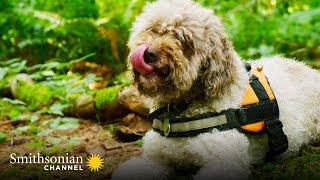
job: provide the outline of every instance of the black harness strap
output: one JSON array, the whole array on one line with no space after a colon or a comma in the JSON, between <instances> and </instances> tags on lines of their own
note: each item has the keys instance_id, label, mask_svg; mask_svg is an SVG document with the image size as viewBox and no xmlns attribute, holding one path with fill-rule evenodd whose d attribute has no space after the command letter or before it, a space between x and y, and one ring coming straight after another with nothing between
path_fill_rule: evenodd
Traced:
<instances>
[{"instance_id":1,"label":"black harness strap","mask_svg":"<svg viewBox=\"0 0 320 180\"><path fill-rule=\"evenodd\" d=\"M265 120L265 125L266 131L268 135L269 152L267 154L265 160L268 161L272 160L272 157L276 155L278 155L284 152L288 149L288 141L287 137L284 133L282 128L283 126L281 122L278 118L272 118L274 119Z\"/></svg>"},{"instance_id":2,"label":"black harness strap","mask_svg":"<svg viewBox=\"0 0 320 180\"><path fill-rule=\"evenodd\" d=\"M171 103L167 106L164 106L151 113L148 117L148 119L152 120L159 117L160 116L166 113L179 114L186 110L190 104L185 101L181 101L178 103Z\"/></svg>"},{"instance_id":3,"label":"black harness strap","mask_svg":"<svg viewBox=\"0 0 320 180\"><path fill-rule=\"evenodd\" d=\"M261 101L270 100L269 96L268 95L263 86L259 80L258 77L256 77L253 73L252 75L250 85L254 91L257 96L260 102Z\"/></svg>"}]
</instances>

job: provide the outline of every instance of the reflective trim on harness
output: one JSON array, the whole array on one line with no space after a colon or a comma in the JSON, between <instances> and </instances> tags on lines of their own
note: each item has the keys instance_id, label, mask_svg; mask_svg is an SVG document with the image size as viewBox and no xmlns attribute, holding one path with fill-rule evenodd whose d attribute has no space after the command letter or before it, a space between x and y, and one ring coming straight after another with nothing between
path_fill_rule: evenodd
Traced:
<instances>
[{"instance_id":1,"label":"reflective trim on harness","mask_svg":"<svg viewBox=\"0 0 320 180\"><path fill-rule=\"evenodd\" d=\"M227 120L226 115L218 115L220 116L206 118L197 120L184 122L178 123L170 123L170 132L183 132L201 129L203 129L220 125L228 123L227 122ZM153 127L162 131L164 131L166 124L160 120L156 119L153 122Z\"/></svg>"}]
</instances>

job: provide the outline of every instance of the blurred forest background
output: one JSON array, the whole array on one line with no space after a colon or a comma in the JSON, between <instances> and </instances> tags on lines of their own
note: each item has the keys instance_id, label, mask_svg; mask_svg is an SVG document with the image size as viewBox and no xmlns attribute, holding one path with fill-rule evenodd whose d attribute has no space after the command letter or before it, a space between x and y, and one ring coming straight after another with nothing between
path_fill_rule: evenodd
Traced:
<instances>
[{"instance_id":1,"label":"blurred forest background","mask_svg":"<svg viewBox=\"0 0 320 180\"><path fill-rule=\"evenodd\" d=\"M118 1L106 0L59 0L55 1L39 0L2 0L0 4L0 40L0 60L6 60L19 57L27 60L29 65L53 61L67 61L87 55L91 53L96 53L87 60L99 63L108 64L120 71L125 69L124 63L128 52L126 45L130 27L132 22L141 11L146 2L145 0L122 0ZM293 1L289 0L267 0L237 1L197 0L202 4L213 9L223 20L226 30L236 49L244 59L252 59L262 56L268 56L274 54L282 54L312 63L320 59L320 12L318 0Z\"/></svg>"},{"instance_id":2,"label":"blurred forest background","mask_svg":"<svg viewBox=\"0 0 320 180\"><path fill-rule=\"evenodd\" d=\"M133 154L141 153L140 147L143 142L139 140L151 125L146 120L148 109L144 109L141 97L130 90L130 77L126 71L126 60L128 53L126 45L131 25L135 18L141 11L147 1L142 0L1 0L0 7L0 167L7 170L0 172L1 177L8 177L20 170L28 171L24 168L8 169L8 153L14 151L25 153L41 151L44 156L69 151L86 154L97 153L104 157L114 156L119 158L105 160L107 173L102 175L108 177L116 165ZM251 59L278 54L297 59L320 69L320 0L230 0L226 1L210 0L196 0L201 4L214 10L221 18L229 37L239 54L245 59ZM314 151L311 147L302 152L301 159L290 161L281 161L276 164L263 165L253 174L259 177L293 177L301 176L308 177L320 177L320 163L313 156L320 157L320 150ZM314 169L297 169L307 163ZM128 153L128 156L118 157L120 153ZM38 174L30 174L31 178L41 176ZM129 98L127 92L131 93Z\"/></svg>"}]
</instances>

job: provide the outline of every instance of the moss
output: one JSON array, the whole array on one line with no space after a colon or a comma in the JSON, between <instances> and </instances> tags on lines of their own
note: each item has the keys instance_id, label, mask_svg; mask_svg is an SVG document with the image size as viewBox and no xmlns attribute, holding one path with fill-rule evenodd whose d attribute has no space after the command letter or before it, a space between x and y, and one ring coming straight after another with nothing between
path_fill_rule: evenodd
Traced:
<instances>
[{"instance_id":1,"label":"moss","mask_svg":"<svg viewBox=\"0 0 320 180\"><path fill-rule=\"evenodd\" d=\"M257 165L253 168L254 170L250 178L251 179L291 179L289 178L298 179L320 179L320 151L319 147L313 147L311 146L302 150L301 156L293 158L282 159L271 163L262 163Z\"/></svg>"},{"instance_id":2,"label":"moss","mask_svg":"<svg viewBox=\"0 0 320 180\"><path fill-rule=\"evenodd\" d=\"M51 104L53 100L54 94L55 94L53 89L47 86L44 86L40 84L31 85L27 83L20 81L19 84L19 86L17 90L18 94L17 93L18 99L19 99L27 103L30 110L34 110L43 106Z\"/></svg>"},{"instance_id":3,"label":"moss","mask_svg":"<svg viewBox=\"0 0 320 180\"><path fill-rule=\"evenodd\" d=\"M84 94L78 93L71 93L73 94L68 94L66 95L66 99L69 104L74 105L74 101L75 103L76 101L79 97L83 95Z\"/></svg>"},{"instance_id":4,"label":"moss","mask_svg":"<svg viewBox=\"0 0 320 180\"><path fill-rule=\"evenodd\" d=\"M96 93L96 97L95 106L99 109L103 107L104 105L109 104L113 102L117 99L117 95L119 91L121 88L118 86L113 86L104 89L98 90Z\"/></svg>"}]
</instances>

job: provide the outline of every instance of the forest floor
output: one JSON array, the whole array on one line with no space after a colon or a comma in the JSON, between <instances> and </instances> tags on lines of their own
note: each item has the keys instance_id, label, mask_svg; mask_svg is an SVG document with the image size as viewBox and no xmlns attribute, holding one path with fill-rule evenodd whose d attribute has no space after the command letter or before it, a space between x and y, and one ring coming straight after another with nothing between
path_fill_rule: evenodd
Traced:
<instances>
[{"instance_id":1,"label":"forest floor","mask_svg":"<svg viewBox=\"0 0 320 180\"><path fill-rule=\"evenodd\" d=\"M34 134L26 133L22 136L11 137L10 141L0 143L0 177L6 179L62 179L66 178L79 179L109 179L114 168L118 166L119 164L132 157L141 155L142 151L140 141L128 142L120 142L115 136L115 126L104 124L89 120L79 119L79 123L77 127L66 130L55 130L51 132L50 126L42 126L40 132L50 131L50 133L46 135L36 136ZM30 164L26 163L22 164L11 164L11 153L15 153L18 155L26 155L39 153L44 156L49 155L55 156L64 155L69 151L69 156L82 156L85 162L88 154L99 154L103 159L103 168L97 172L91 172L83 162L82 167L85 171L44 171L44 164ZM19 122L11 123L0 123L0 130L10 131L24 126L23 125L27 122L21 121ZM38 124L48 124L47 122L57 118L53 117L47 116L40 119Z\"/></svg>"}]
</instances>

